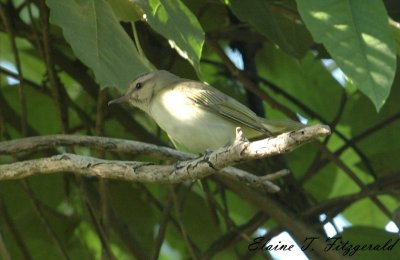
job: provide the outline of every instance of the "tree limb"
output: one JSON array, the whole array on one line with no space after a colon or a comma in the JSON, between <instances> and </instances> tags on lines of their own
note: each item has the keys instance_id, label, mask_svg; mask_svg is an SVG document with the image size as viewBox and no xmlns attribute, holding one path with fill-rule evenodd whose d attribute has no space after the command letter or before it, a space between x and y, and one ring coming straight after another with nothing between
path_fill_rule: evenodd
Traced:
<instances>
[{"instance_id":1,"label":"tree limb","mask_svg":"<svg viewBox=\"0 0 400 260\"><path fill-rule=\"evenodd\" d=\"M224 169L221 174L239 180L249 178L262 183L268 182L268 178L254 176L250 178L249 174L237 169L233 170L228 166L248 160L273 156L291 151L303 144L323 136L330 134L329 126L318 125L308 127L295 131L257 141L251 142L244 138L241 129L237 128L236 141L231 145L203 155L193 160L193 156L187 155L186 161L179 161L172 165L156 165L146 162L104 160L91 157L67 153L50 157L0 165L0 180L20 179L37 174L45 174L63 172L72 172L90 176L95 176L105 178L154 183L175 183L203 178ZM37 137L0 143L0 154L8 154L35 149L48 148L56 144L63 144L60 141L84 145L86 140L86 146L117 151L123 149L138 153L145 151L151 154L157 154L161 156L172 157L174 153L180 159L184 158L184 153L177 152L171 149L148 145L142 143L108 138L73 137L77 140L68 140L68 136L62 136L58 138L52 137ZM94 139L102 142L94 143Z\"/></svg>"}]
</instances>

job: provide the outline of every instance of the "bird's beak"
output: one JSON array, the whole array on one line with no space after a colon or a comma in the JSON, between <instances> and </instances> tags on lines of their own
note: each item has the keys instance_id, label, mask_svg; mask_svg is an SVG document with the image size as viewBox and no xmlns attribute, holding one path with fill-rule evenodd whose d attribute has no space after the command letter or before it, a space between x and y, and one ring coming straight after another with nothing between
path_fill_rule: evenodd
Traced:
<instances>
[{"instance_id":1,"label":"bird's beak","mask_svg":"<svg viewBox=\"0 0 400 260\"><path fill-rule=\"evenodd\" d=\"M112 100L108 102L108 106L113 105L111 104L123 103L128 101L128 99L126 95L122 96L118 98Z\"/></svg>"}]
</instances>

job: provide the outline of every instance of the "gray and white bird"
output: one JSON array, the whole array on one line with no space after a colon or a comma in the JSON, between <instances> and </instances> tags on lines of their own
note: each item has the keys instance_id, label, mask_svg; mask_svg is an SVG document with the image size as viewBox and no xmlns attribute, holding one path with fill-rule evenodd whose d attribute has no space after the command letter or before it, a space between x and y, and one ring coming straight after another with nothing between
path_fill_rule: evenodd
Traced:
<instances>
[{"instance_id":1,"label":"gray and white bird","mask_svg":"<svg viewBox=\"0 0 400 260\"><path fill-rule=\"evenodd\" d=\"M302 128L304 125L291 120L270 120L259 117L247 107L211 86L200 82L181 78L165 70L158 70L140 76L130 84L125 94L119 98L112 100L107 104L123 103L125 102L144 111L166 132L173 143L179 149L195 153L217 149L233 142L235 138L236 127L241 127L245 136L249 139L260 137L265 137Z\"/></svg>"}]
</instances>

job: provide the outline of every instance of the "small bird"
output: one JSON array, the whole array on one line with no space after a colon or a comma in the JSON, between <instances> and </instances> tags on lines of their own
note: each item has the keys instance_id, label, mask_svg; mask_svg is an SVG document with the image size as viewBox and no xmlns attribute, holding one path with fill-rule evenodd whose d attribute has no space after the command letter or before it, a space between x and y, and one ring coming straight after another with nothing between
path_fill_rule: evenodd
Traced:
<instances>
[{"instance_id":1,"label":"small bird","mask_svg":"<svg viewBox=\"0 0 400 260\"><path fill-rule=\"evenodd\" d=\"M241 127L246 137L250 139L266 137L285 132L296 130L305 126L300 123L289 120L267 120L258 116L247 107L211 86L197 81L181 78L165 70L158 70L140 76L130 84L125 94L119 98L110 101L108 105L125 102L146 112L168 135L172 142L178 149L195 153L199 153L209 150L214 150L232 143L235 139L236 127Z\"/></svg>"}]
</instances>

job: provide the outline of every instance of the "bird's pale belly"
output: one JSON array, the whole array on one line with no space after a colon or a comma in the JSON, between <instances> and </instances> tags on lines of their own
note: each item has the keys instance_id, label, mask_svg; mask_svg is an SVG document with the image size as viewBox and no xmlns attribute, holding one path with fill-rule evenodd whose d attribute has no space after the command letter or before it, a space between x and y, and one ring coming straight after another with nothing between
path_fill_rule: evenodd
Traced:
<instances>
[{"instance_id":1,"label":"bird's pale belly","mask_svg":"<svg viewBox=\"0 0 400 260\"><path fill-rule=\"evenodd\" d=\"M158 125L176 142L190 152L203 152L208 149L216 149L224 146L230 143L234 140L236 127L233 123L218 115L208 111L184 99L184 97L175 96L172 98L164 95L162 102L152 102L150 111L151 115Z\"/></svg>"}]
</instances>

